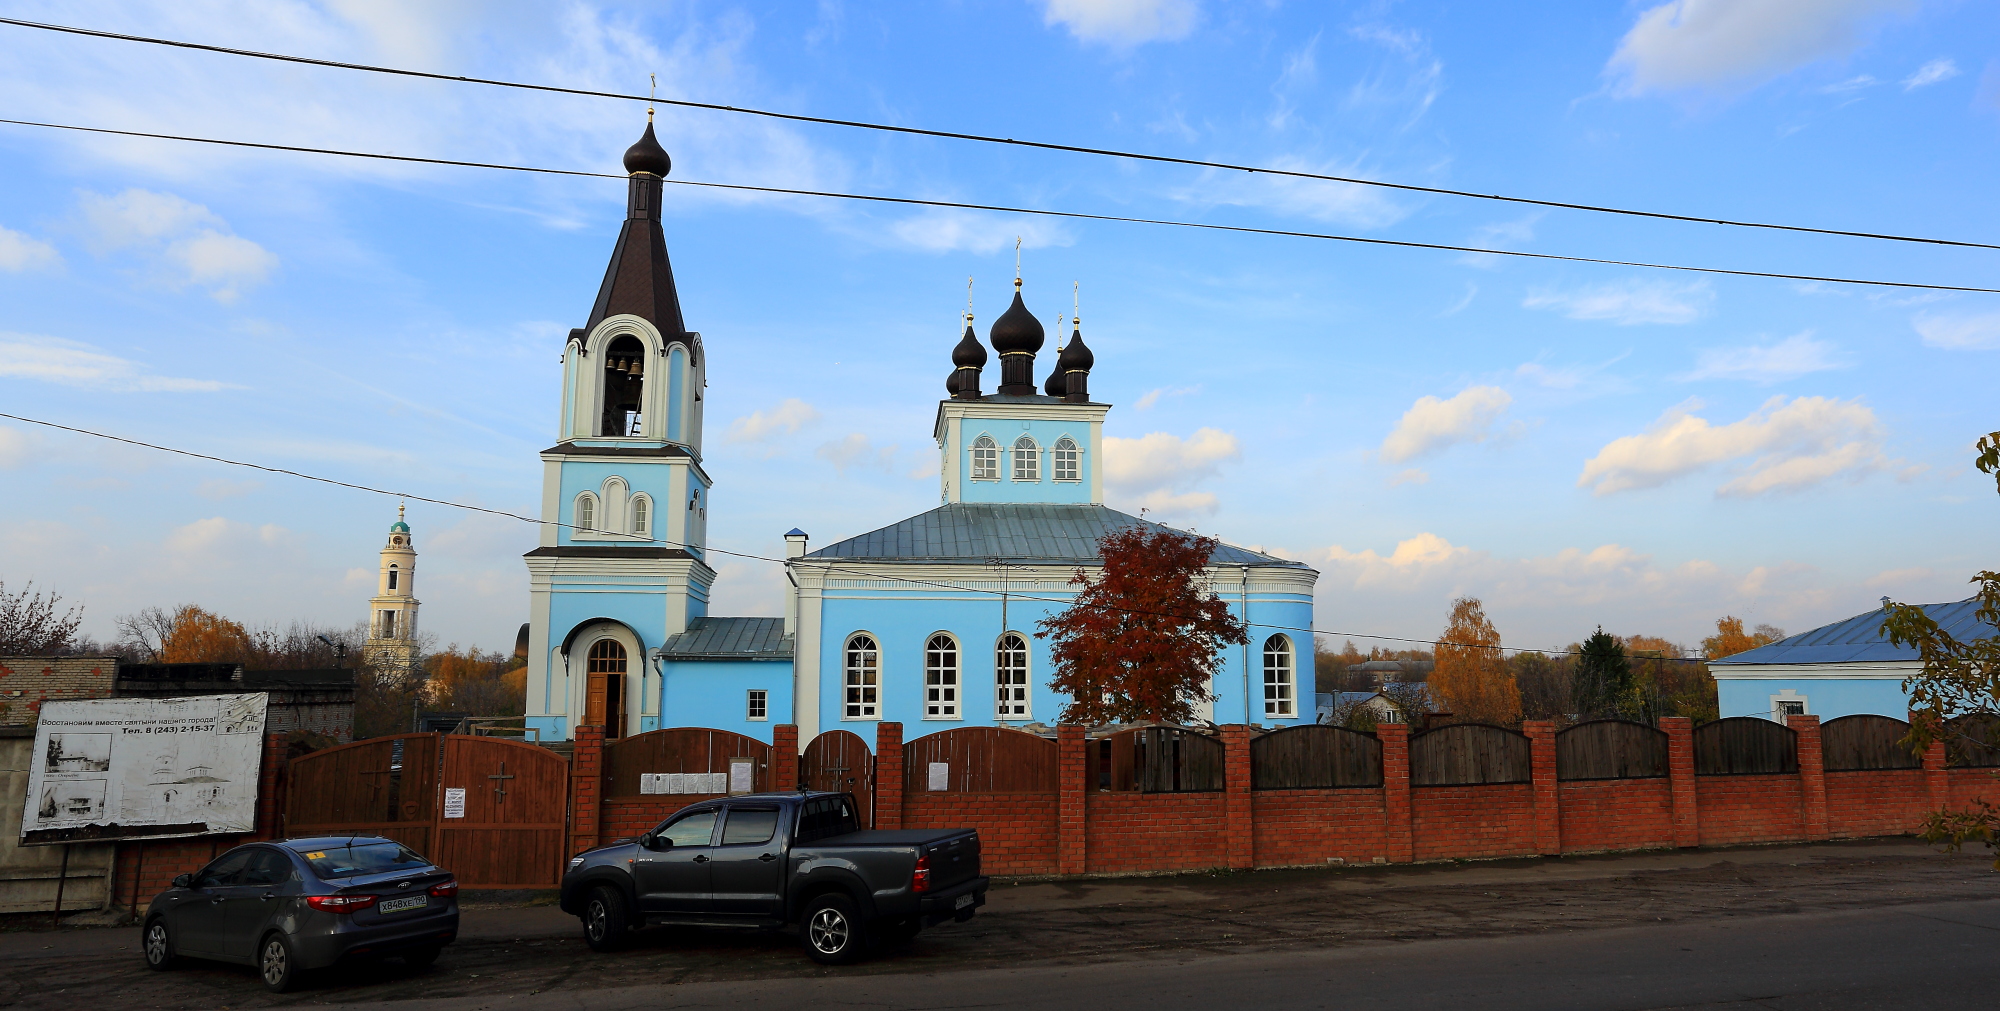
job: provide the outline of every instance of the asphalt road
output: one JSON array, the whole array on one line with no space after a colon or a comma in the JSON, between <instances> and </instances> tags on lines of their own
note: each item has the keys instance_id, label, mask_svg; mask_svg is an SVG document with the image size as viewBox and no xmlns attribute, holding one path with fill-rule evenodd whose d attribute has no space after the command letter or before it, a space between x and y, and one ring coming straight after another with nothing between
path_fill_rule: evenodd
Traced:
<instances>
[{"instance_id":1,"label":"asphalt road","mask_svg":"<svg viewBox=\"0 0 2000 1011\"><path fill-rule=\"evenodd\" d=\"M1412 942L1391 946L1253 953L1062 966L830 978L746 980L346 1005L412 1011L468 1011L517 1007L611 1011L630 1009L827 1008L1135 1009L1260 1007L1364 1009L1474 1007L1487 1011L1574 1009L1581 1011L1896 1009L1900 1011L1994 1007L2000 994L2000 899L1527 936Z\"/></svg>"}]
</instances>

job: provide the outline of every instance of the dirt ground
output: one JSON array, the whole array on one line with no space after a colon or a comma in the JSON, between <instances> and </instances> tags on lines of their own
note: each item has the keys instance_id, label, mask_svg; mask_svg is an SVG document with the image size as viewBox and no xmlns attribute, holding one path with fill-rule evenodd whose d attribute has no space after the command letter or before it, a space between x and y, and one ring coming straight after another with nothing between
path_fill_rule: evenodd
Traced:
<instances>
[{"instance_id":1,"label":"dirt ground","mask_svg":"<svg viewBox=\"0 0 2000 1011\"><path fill-rule=\"evenodd\" d=\"M246 968L197 964L158 974L142 966L132 928L7 935L0 939L0 1007L245 1008L477 995L522 997L551 991L727 979L950 971L955 969L1103 961L1566 931L1901 904L2000 897L2000 874L1980 855L1943 855L1908 840L1844 844L1395 867L1287 870L1080 881L999 883L975 921L939 927L873 961L834 971L807 961L791 934L646 931L629 950L609 956L583 946L574 920L547 906L468 906L461 939L428 971L411 971L394 962L327 973L298 994L269 995Z\"/></svg>"}]
</instances>

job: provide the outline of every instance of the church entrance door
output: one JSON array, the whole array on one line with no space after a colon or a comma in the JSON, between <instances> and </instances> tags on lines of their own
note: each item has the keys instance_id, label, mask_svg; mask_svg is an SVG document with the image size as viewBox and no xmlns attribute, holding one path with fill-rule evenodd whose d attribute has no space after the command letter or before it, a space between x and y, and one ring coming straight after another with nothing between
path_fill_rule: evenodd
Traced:
<instances>
[{"instance_id":1,"label":"church entrance door","mask_svg":"<svg viewBox=\"0 0 2000 1011\"><path fill-rule=\"evenodd\" d=\"M615 740L623 736L624 724L623 698L627 665L627 653L623 645L614 639L606 638L593 643L588 655L585 723L603 727L605 741Z\"/></svg>"},{"instance_id":2,"label":"church entrance door","mask_svg":"<svg viewBox=\"0 0 2000 1011\"><path fill-rule=\"evenodd\" d=\"M864 739L848 730L835 730L821 733L809 743L800 758L799 773L801 784L807 790L853 793L859 807L857 814L862 825L872 827L875 792L874 783L874 760Z\"/></svg>"}]
</instances>

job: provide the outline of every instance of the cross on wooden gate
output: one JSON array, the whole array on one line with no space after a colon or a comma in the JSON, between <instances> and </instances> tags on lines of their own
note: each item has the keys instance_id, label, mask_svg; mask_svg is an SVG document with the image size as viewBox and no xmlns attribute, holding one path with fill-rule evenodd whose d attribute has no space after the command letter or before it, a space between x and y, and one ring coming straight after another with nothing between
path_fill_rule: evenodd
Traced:
<instances>
[{"instance_id":1,"label":"cross on wooden gate","mask_svg":"<svg viewBox=\"0 0 2000 1011\"><path fill-rule=\"evenodd\" d=\"M500 773L490 775L486 778L496 781L494 787L499 802L503 803L507 792L503 783L507 780L518 778L514 775L506 773L505 762L503 761L499 765Z\"/></svg>"}]
</instances>

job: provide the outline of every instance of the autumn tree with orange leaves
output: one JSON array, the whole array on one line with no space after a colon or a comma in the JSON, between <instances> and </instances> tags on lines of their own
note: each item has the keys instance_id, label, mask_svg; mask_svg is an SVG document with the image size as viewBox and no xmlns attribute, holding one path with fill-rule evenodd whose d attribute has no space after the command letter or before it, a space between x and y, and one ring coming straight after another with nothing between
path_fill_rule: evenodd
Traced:
<instances>
[{"instance_id":1,"label":"autumn tree with orange leaves","mask_svg":"<svg viewBox=\"0 0 2000 1011\"><path fill-rule=\"evenodd\" d=\"M1127 722L1190 723L1196 703L1212 699L1208 685L1219 670L1223 645L1248 643L1245 625L1230 614L1226 603L1201 585L1218 541L1161 528L1132 527L1105 534L1097 543L1103 566L1095 578L1078 569L1071 583L1083 586L1067 609L1037 623L1038 636L1049 639L1055 674L1049 686L1071 698L1058 718L1065 723L1091 726Z\"/></svg>"},{"instance_id":2,"label":"autumn tree with orange leaves","mask_svg":"<svg viewBox=\"0 0 2000 1011\"><path fill-rule=\"evenodd\" d=\"M1452 602L1447 628L1435 645L1435 667L1428 681L1433 694L1439 698L1456 721L1510 725L1521 719L1521 695L1515 679L1502 654L1500 635L1485 614L1480 599L1462 596Z\"/></svg>"}]
</instances>

